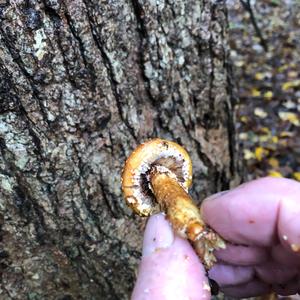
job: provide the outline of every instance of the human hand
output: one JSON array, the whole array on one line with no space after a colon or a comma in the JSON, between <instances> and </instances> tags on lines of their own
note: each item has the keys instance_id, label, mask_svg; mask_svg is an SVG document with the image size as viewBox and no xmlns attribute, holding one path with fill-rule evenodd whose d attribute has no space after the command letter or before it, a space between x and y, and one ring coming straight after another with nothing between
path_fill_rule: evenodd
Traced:
<instances>
[{"instance_id":1,"label":"human hand","mask_svg":"<svg viewBox=\"0 0 300 300\"><path fill-rule=\"evenodd\" d=\"M300 289L300 184L292 180L273 178L263 178L240 186L234 190L217 194L204 201L201 208L202 214L207 224L217 231L227 242L227 249L216 251L218 262L209 272L210 277L220 284L221 289L226 295L238 298L256 296L266 294L272 290L281 295L288 295L297 293ZM161 214L151 217L147 225L144 240L143 258L140 266L138 279L131 300L149 300L188 299L192 300L209 299L210 295L208 281L204 269L189 243L174 235L168 223Z\"/></svg>"}]
</instances>

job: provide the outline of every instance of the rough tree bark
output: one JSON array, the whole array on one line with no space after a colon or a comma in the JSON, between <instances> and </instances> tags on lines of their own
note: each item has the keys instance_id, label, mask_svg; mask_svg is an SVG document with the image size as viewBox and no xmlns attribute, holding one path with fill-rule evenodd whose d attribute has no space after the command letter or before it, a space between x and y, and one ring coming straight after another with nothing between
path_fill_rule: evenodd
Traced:
<instances>
[{"instance_id":1,"label":"rough tree bark","mask_svg":"<svg viewBox=\"0 0 300 300\"><path fill-rule=\"evenodd\" d=\"M122 199L120 187L120 173L125 159L136 145L150 137L162 137L176 141L185 146L191 154L194 165L194 182L192 194L199 203L205 196L230 186L234 180L238 180L234 138L232 88L226 39L226 9L224 1L188 0L1 0L0 5L0 172L0 205L1 245L0 258L1 280L0 299L128 299L135 277L135 271L140 256L142 232L145 221L134 216Z\"/></svg>"}]
</instances>

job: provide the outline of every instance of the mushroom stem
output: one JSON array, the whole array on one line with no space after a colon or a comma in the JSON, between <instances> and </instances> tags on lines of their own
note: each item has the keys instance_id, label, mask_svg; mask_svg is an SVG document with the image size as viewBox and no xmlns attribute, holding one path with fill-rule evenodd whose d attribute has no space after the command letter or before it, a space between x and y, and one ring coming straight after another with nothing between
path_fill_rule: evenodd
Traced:
<instances>
[{"instance_id":1,"label":"mushroom stem","mask_svg":"<svg viewBox=\"0 0 300 300\"><path fill-rule=\"evenodd\" d=\"M205 225L200 216L199 210L192 201L191 197L188 194L178 182L177 180L172 178L165 173L152 172L150 179L151 186L156 199L159 204L166 213L169 220L173 226L177 233L179 233L182 237L187 238L193 241L197 238L198 234L204 230Z\"/></svg>"},{"instance_id":2,"label":"mushroom stem","mask_svg":"<svg viewBox=\"0 0 300 300\"><path fill-rule=\"evenodd\" d=\"M167 217L174 229L181 237L189 239L192 243L195 250L203 262L206 269L210 269L212 267L216 260L213 254L213 249L225 248L225 243L218 235L205 225L200 214L199 210L187 192L178 182L178 181L166 172L158 172L159 167L155 167L151 172L150 179L151 188L157 201L162 209L166 213Z\"/></svg>"}]
</instances>

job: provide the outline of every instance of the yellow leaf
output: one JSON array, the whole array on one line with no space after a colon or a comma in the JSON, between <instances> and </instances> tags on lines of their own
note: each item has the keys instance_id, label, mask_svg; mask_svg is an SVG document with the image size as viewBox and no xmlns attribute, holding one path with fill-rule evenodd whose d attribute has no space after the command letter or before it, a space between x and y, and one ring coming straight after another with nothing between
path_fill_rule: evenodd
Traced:
<instances>
[{"instance_id":1,"label":"yellow leaf","mask_svg":"<svg viewBox=\"0 0 300 300\"><path fill-rule=\"evenodd\" d=\"M263 80L265 76L263 75L265 74L259 72L255 74L255 79L258 80Z\"/></svg>"},{"instance_id":2,"label":"yellow leaf","mask_svg":"<svg viewBox=\"0 0 300 300\"><path fill-rule=\"evenodd\" d=\"M258 161L261 161L263 158L264 157L267 155L268 155L269 151L265 149L262 147L256 147L255 150L255 156Z\"/></svg>"},{"instance_id":3,"label":"yellow leaf","mask_svg":"<svg viewBox=\"0 0 300 300\"><path fill-rule=\"evenodd\" d=\"M278 72L280 73L284 71L291 66L287 65L283 65L278 68Z\"/></svg>"},{"instance_id":4,"label":"yellow leaf","mask_svg":"<svg viewBox=\"0 0 300 300\"><path fill-rule=\"evenodd\" d=\"M282 84L282 90L285 91L290 89L291 88L292 88L300 86L300 80L296 80L292 81L286 82Z\"/></svg>"},{"instance_id":5,"label":"yellow leaf","mask_svg":"<svg viewBox=\"0 0 300 300\"><path fill-rule=\"evenodd\" d=\"M278 168L279 166L279 162L275 157L274 159L273 157L268 160L269 165L273 167L274 168Z\"/></svg>"},{"instance_id":6,"label":"yellow leaf","mask_svg":"<svg viewBox=\"0 0 300 300\"><path fill-rule=\"evenodd\" d=\"M272 142L275 144L277 144L279 139L278 138L277 136L273 136L272 138Z\"/></svg>"},{"instance_id":7,"label":"yellow leaf","mask_svg":"<svg viewBox=\"0 0 300 300\"><path fill-rule=\"evenodd\" d=\"M291 123L296 126L300 126L300 122L299 118L296 113L288 112L279 112L279 116L281 120L285 121L289 121Z\"/></svg>"},{"instance_id":8,"label":"yellow leaf","mask_svg":"<svg viewBox=\"0 0 300 300\"><path fill-rule=\"evenodd\" d=\"M270 138L270 136L268 135L260 135L259 137L259 141L262 143L267 142Z\"/></svg>"},{"instance_id":9,"label":"yellow leaf","mask_svg":"<svg viewBox=\"0 0 300 300\"><path fill-rule=\"evenodd\" d=\"M255 108L254 113L254 114L260 118L263 118L267 117L267 113L262 109L260 108Z\"/></svg>"},{"instance_id":10,"label":"yellow leaf","mask_svg":"<svg viewBox=\"0 0 300 300\"><path fill-rule=\"evenodd\" d=\"M282 131L284 132L281 132L279 136L281 137L279 138L283 138L292 137L294 136L294 133L292 132Z\"/></svg>"},{"instance_id":11,"label":"yellow leaf","mask_svg":"<svg viewBox=\"0 0 300 300\"><path fill-rule=\"evenodd\" d=\"M249 160L253 158L255 158L255 156L253 152L247 149L245 149L243 150L244 158L244 159Z\"/></svg>"},{"instance_id":12,"label":"yellow leaf","mask_svg":"<svg viewBox=\"0 0 300 300\"><path fill-rule=\"evenodd\" d=\"M287 147L288 141L284 139L281 139L279 142L280 145L284 147Z\"/></svg>"},{"instance_id":13,"label":"yellow leaf","mask_svg":"<svg viewBox=\"0 0 300 300\"><path fill-rule=\"evenodd\" d=\"M281 173L277 171L273 170L269 171L268 175L272 177L276 177L281 178L283 177Z\"/></svg>"},{"instance_id":14,"label":"yellow leaf","mask_svg":"<svg viewBox=\"0 0 300 300\"><path fill-rule=\"evenodd\" d=\"M289 71L288 73L288 77L292 78L296 78L298 76L298 72L294 71Z\"/></svg>"},{"instance_id":15,"label":"yellow leaf","mask_svg":"<svg viewBox=\"0 0 300 300\"><path fill-rule=\"evenodd\" d=\"M251 88L251 93L252 97L257 97L261 96L261 93L258 89L254 88L252 90Z\"/></svg>"},{"instance_id":16,"label":"yellow leaf","mask_svg":"<svg viewBox=\"0 0 300 300\"><path fill-rule=\"evenodd\" d=\"M297 179L295 180L300 181L300 172L294 172L293 175L294 179Z\"/></svg>"},{"instance_id":17,"label":"yellow leaf","mask_svg":"<svg viewBox=\"0 0 300 300\"><path fill-rule=\"evenodd\" d=\"M240 119L241 122L246 123L248 122L248 117L246 116L241 116Z\"/></svg>"},{"instance_id":18,"label":"yellow leaf","mask_svg":"<svg viewBox=\"0 0 300 300\"><path fill-rule=\"evenodd\" d=\"M273 96L273 92L272 91L268 91L264 93L264 98L268 100L270 100Z\"/></svg>"},{"instance_id":19,"label":"yellow leaf","mask_svg":"<svg viewBox=\"0 0 300 300\"><path fill-rule=\"evenodd\" d=\"M264 127L260 128L260 131L266 134L269 134L270 133L270 129L267 127Z\"/></svg>"},{"instance_id":20,"label":"yellow leaf","mask_svg":"<svg viewBox=\"0 0 300 300\"><path fill-rule=\"evenodd\" d=\"M293 85L289 82L285 82L287 83L282 84L282 90L286 91L287 90L291 88L292 86Z\"/></svg>"}]
</instances>

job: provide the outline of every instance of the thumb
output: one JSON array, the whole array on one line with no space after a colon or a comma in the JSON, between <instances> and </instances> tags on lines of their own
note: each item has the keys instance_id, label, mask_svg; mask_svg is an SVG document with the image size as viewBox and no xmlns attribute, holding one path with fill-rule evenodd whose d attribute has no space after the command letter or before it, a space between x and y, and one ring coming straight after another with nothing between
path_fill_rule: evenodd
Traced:
<instances>
[{"instance_id":1,"label":"thumb","mask_svg":"<svg viewBox=\"0 0 300 300\"><path fill-rule=\"evenodd\" d=\"M199 260L190 244L185 240L175 235L174 234L170 225L162 213L151 217L147 224L144 238L142 260L139 269L137 281L132 296L132 300L172 300L176 299L205 300L210 299L210 289L204 268Z\"/></svg>"}]
</instances>

